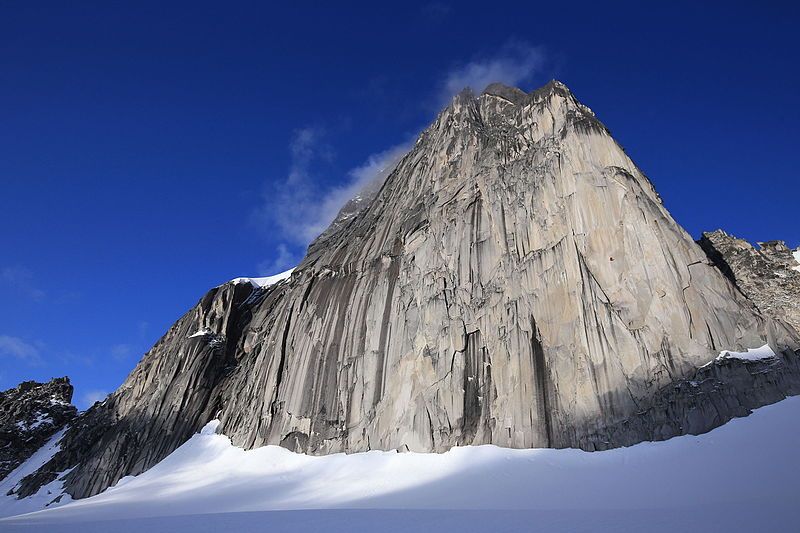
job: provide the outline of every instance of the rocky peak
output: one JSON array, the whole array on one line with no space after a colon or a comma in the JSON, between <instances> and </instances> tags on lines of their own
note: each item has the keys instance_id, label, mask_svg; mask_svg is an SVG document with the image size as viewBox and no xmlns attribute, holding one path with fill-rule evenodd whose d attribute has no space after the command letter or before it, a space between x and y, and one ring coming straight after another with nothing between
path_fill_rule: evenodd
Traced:
<instances>
[{"instance_id":1,"label":"rocky peak","mask_svg":"<svg viewBox=\"0 0 800 533\"><path fill-rule=\"evenodd\" d=\"M0 392L0 480L6 476L37 450L61 428L76 416L77 410L71 403L73 388L67 376L44 383L26 381L14 388Z\"/></svg>"},{"instance_id":2,"label":"rocky peak","mask_svg":"<svg viewBox=\"0 0 800 533\"><path fill-rule=\"evenodd\" d=\"M737 390L763 386L743 375L735 390L698 415L695 395L663 398L679 382L691 388L693 376L726 349L738 352L768 344L794 376L798 334L787 325L763 316L710 261L665 209L649 181L594 116L561 84L554 82L528 94L494 85L489 94L459 93L391 172L374 198L337 231L317 240L289 279L263 289L229 284L211 291L148 352L119 389L72 424L53 460L25 480L18 495L31 494L66 469L65 488L75 498L96 494L123 477L152 467L214 417L235 445L250 448L273 443L312 455L388 448L437 453L459 445L492 444L509 447L581 447L595 449L704 430L796 389L777 387L751 401ZM682 423L701 415L701 424Z\"/></svg>"},{"instance_id":3,"label":"rocky peak","mask_svg":"<svg viewBox=\"0 0 800 533\"><path fill-rule=\"evenodd\" d=\"M757 243L758 249L747 241L728 234L720 229L712 232L706 232L698 242L711 260L739 289L753 301L762 312L774 318L787 322L800 331L800 263L797 258L799 254L790 249L784 241L776 240Z\"/></svg>"},{"instance_id":4,"label":"rocky peak","mask_svg":"<svg viewBox=\"0 0 800 533\"><path fill-rule=\"evenodd\" d=\"M518 88L509 86L496 82L487 86L482 93L482 95L487 95L496 96L507 100L512 103L517 104L521 103L525 98L527 96L525 92Z\"/></svg>"}]
</instances>

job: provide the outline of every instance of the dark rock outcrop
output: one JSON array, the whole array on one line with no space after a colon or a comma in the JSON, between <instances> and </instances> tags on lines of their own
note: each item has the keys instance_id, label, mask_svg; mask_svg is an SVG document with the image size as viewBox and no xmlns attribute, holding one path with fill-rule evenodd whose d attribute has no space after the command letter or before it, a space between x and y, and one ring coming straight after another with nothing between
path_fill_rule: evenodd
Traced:
<instances>
[{"instance_id":1,"label":"dark rock outcrop","mask_svg":"<svg viewBox=\"0 0 800 533\"><path fill-rule=\"evenodd\" d=\"M67 377L53 379L45 384L27 380L14 388L0 392L0 479L4 478L40 448L59 430L76 416L77 410L71 403L73 388Z\"/></svg>"},{"instance_id":2,"label":"dark rock outcrop","mask_svg":"<svg viewBox=\"0 0 800 533\"><path fill-rule=\"evenodd\" d=\"M691 406L700 396L682 384L694 380L722 350L744 350L768 344L785 362L785 375L797 371L792 361L800 342L794 328L762 314L710 260L666 210L654 188L591 111L558 81L529 93L493 84L480 96L464 90L420 137L370 200L348 210L310 246L307 255L289 279L265 288L241 280L213 289L148 352L118 391L77 419L51 462L24 481L19 495L32 494L56 472L67 470L65 489L75 498L96 494L126 475L142 472L163 458L214 417L235 445L251 448L271 443L312 454L387 449L439 452L458 445L490 443L510 447L607 447L712 427L757 405L796 391L789 377L757 381L734 369L707 376L735 389L714 404L715 413L694 424ZM739 395L738 391L759 386L776 391ZM687 406L674 412L661 408L677 402Z\"/></svg>"},{"instance_id":3,"label":"dark rock outcrop","mask_svg":"<svg viewBox=\"0 0 800 533\"><path fill-rule=\"evenodd\" d=\"M735 418L749 415L754 409L777 402L787 397L800 394L800 355L788 351L773 358L751 361L734 358L720 358L700 368L690 376L670 384L659 391L648 408L604 429L600 432L581 438L580 447L587 450L601 450L632 445L642 441L659 441L686 434L699 435L707 432Z\"/></svg>"},{"instance_id":4,"label":"dark rock outcrop","mask_svg":"<svg viewBox=\"0 0 800 533\"><path fill-rule=\"evenodd\" d=\"M793 251L784 242L778 240L758 243L759 250L752 246L749 242L730 235L721 230L705 233L698 242L708 256L714 263L747 297L753 301L761 312L768 316L785 321L800 331L800 258L800 249Z\"/></svg>"}]
</instances>

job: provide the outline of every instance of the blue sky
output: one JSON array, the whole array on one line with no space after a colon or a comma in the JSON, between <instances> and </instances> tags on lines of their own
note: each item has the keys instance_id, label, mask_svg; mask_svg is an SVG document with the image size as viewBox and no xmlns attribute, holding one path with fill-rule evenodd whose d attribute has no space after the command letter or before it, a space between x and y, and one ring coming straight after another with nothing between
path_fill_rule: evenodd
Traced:
<instances>
[{"instance_id":1,"label":"blue sky","mask_svg":"<svg viewBox=\"0 0 800 533\"><path fill-rule=\"evenodd\" d=\"M614 9L581 2L471 4L443 2L286 7L263 2L207 3L15 2L0 8L0 390L24 380L70 375L80 407L116 388L154 341L209 288L237 276L275 273L297 262L309 240L342 199L386 157L413 139L459 85L478 85L494 77L529 90L557 77L596 113L654 183L677 220L693 235L719 227L749 240L786 239L792 247L800 244L798 148L798 10L787 2L719 2L715 6L676 2L657 8L646 2L616 3Z\"/></svg>"}]
</instances>

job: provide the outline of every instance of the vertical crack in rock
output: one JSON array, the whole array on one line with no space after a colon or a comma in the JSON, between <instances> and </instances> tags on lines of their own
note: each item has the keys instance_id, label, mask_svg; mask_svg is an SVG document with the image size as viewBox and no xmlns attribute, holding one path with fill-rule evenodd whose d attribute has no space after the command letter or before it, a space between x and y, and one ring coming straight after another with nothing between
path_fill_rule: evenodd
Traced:
<instances>
[{"instance_id":1,"label":"vertical crack in rock","mask_svg":"<svg viewBox=\"0 0 800 533\"><path fill-rule=\"evenodd\" d=\"M389 330L391 323L390 317L392 309L395 287L399 276L400 266L399 260L397 256L403 244L397 239L393 248L393 254L386 258L389 263L386 276L387 289L381 321L378 348L378 358L375 391L373 401L373 407L379 403L383 396L385 385L386 359L390 334Z\"/></svg>"},{"instance_id":2,"label":"vertical crack in rock","mask_svg":"<svg viewBox=\"0 0 800 533\"><path fill-rule=\"evenodd\" d=\"M483 348L480 344L480 330L466 334L466 344L464 352L464 366L462 382L463 388L463 414L462 431L464 444L471 444L475 437L481 414L479 367L482 363L482 356Z\"/></svg>"},{"instance_id":3,"label":"vertical crack in rock","mask_svg":"<svg viewBox=\"0 0 800 533\"><path fill-rule=\"evenodd\" d=\"M534 372L536 383L538 414L538 420L542 421L544 425L545 441L545 447L551 447L553 444L553 438L550 406L548 404L548 376L544 350L541 343L539 332L537 328L534 316L530 315L531 340L531 349Z\"/></svg>"},{"instance_id":4,"label":"vertical crack in rock","mask_svg":"<svg viewBox=\"0 0 800 533\"><path fill-rule=\"evenodd\" d=\"M491 405L496 395L492 378L490 356L482 338L481 331L477 330L466 334L465 338L463 375L462 379L463 395L463 412L461 444L468 445L473 443L478 438L490 442L492 431Z\"/></svg>"},{"instance_id":5,"label":"vertical crack in rock","mask_svg":"<svg viewBox=\"0 0 800 533\"><path fill-rule=\"evenodd\" d=\"M284 375L286 358L287 358L287 351L288 339L291 326L292 313L293 309L286 315L286 322L281 339L279 358L276 375L274 392L275 396L275 400L273 402L273 406L275 406L275 402L280 394L282 384Z\"/></svg>"}]
</instances>

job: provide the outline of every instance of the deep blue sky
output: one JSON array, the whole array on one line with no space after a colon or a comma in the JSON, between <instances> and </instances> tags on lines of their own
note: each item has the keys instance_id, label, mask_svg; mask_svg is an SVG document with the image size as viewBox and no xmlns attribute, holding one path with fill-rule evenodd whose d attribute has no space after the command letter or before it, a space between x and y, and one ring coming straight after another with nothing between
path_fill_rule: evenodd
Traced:
<instances>
[{"instance_id":1,"label":"deep blue sky","mask_svg":"<svg viewBox=\"0 0 800 533\"><path fill-rule=\"evenodd\" d=\"M798 10L786 2L669 3L660 9L645 1L600 8L593 2L412 3L290 8L273 3L83 2L3 2L0 21L0 390L24 380L70 374L79 404L117 387L147 348L209 288L235 276L263 274L288 266L302 254L304 237L291 234L291 228L336 196L330 189L346 185L369 156L407 141L431 120L450 86L490 70L530 90L554 77L562 80L595 112L654 183L677 220L693 235L719 227L753 241L777 238L800 244L798 153Z\"/></svg>"}]
</instances>

